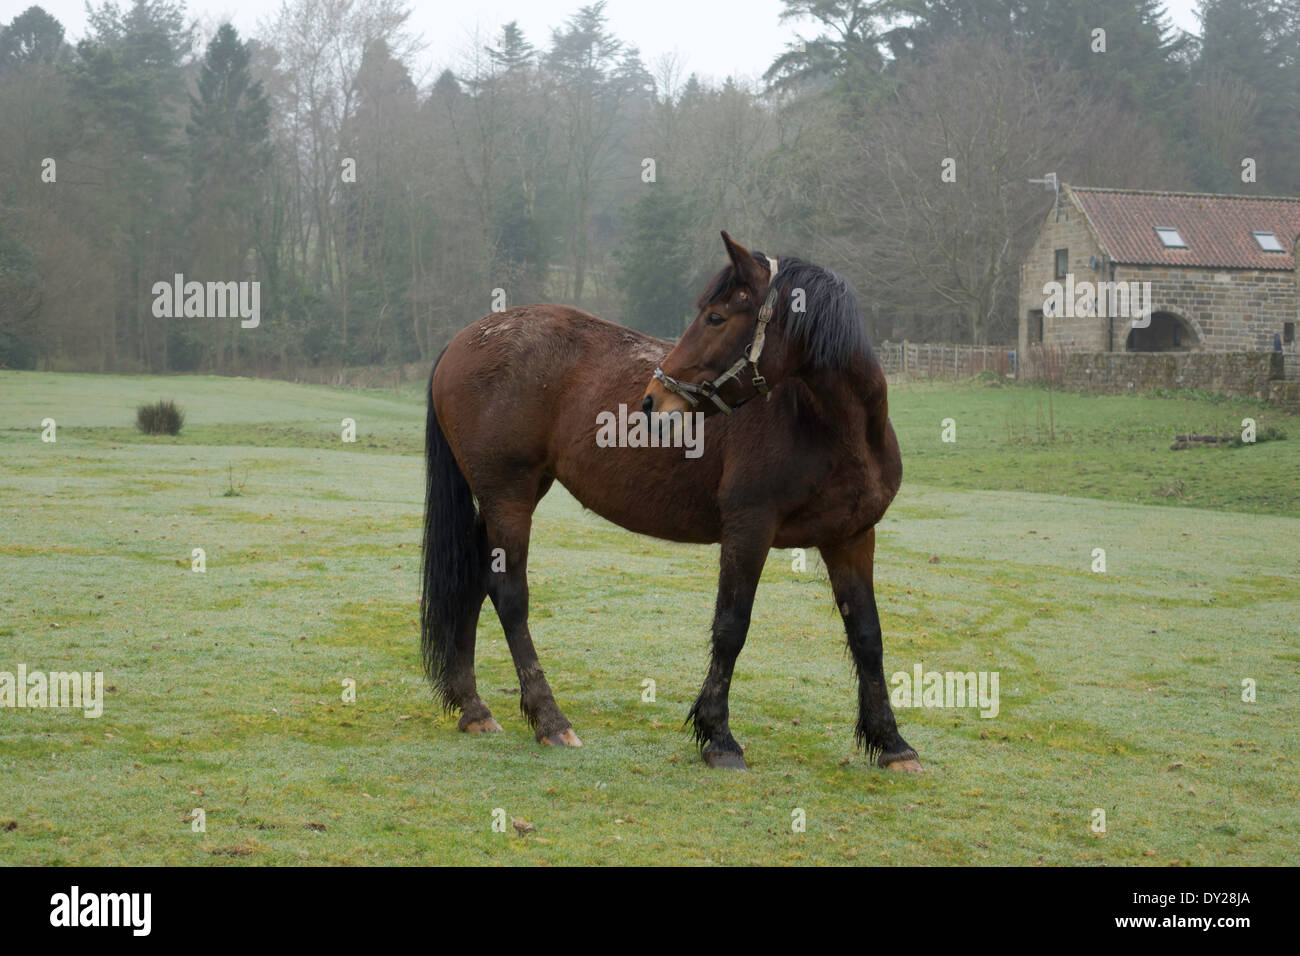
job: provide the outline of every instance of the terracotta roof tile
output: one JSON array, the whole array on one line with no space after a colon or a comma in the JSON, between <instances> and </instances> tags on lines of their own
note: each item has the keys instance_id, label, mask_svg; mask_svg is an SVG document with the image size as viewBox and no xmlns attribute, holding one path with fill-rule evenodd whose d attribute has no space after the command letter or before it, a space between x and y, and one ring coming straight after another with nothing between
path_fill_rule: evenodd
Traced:
<instances>
[{"instance_id":1,"label":"terracotta roof tile","mask_svg":"<svg viewBox=\"0 0 1300 956\"><path fill-rule=\"evenodd\" d=\"M1286 198L1120 190L1070 187L1070 193L1088 220L1106 252L1118 263L1242 269L1295 270L1294 245L1300 233L1300 199ZM1177 228L1187 248L1167 249L1156 235L1156 226ZM1258 231L1274 232L1285 251L1270 253L1262 251L1252 233Z\"/></svg>"}]
</instances>

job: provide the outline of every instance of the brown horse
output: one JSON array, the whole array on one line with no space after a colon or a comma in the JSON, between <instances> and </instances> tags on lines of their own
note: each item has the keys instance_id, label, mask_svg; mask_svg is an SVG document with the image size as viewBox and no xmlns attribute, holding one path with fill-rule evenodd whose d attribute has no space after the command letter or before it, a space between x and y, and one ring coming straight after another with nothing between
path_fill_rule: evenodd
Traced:
<instances>
[{"instance_id":1,"label":"brown horse","mask_svg":"<svg viewBox=\"0 0 1300 956\"><path fill-rule=\"evenodd\" d=\"M728 693L735 662L747 635L755 591L770 548L817 547L825 560L859 678L857 740L884 767L919 771L917 755L898 733L883 672L881 631L873 590L874 529L899 488L902 461L887 411L885 376L868 343L857 297L847 282L828 270L791 258L773 260L739 245L722 233L730 261L699 298L697 318L675 347L574 309L555 305L522 307L486 316L457 334L440 357L432 373L426 439L427 478L422 605L422 646L426 672L446 708L461 711L460 730L474 732L501 730L477 692L474 665L476 627L484 596L492 598L519 677L522 710L542 743L581 746L542 673L528 626L527 565L532 513L556 479L588 509L632 531L680 542L722 543L709 672L688 718L709 765L745 769L742 749L729 730ZM692 457L686 424L708 425ZM659 430L635 427L637 414L659 421ZM615 415L632 425L611 442Z\"/></svg>"}]
</instances>

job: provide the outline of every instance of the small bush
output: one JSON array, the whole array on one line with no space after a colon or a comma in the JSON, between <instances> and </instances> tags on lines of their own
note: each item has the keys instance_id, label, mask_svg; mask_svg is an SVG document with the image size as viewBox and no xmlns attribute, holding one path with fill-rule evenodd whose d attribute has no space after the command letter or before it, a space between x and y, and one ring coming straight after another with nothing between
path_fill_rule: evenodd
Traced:
<instances>
[{"instance_id":1,"label":"small bush","mask_svg":"<svg viewBox=\"0 0 1300 956\"><path fill-rule=\"evenodd\" d=\"M137 427L146 434L151 435L167 434L176 436L183 426L185 418L183 411L172 401L159 400L157 403L140 406L137 411Z\"/></svg>"},{"instance_id":2,"label":"small bush","mask_svg":"<svg viewBox=\"0 0 1300 956\"><path fill-rule=\"evenodd\" d=\"M1268 425L1258 429L1255 444L1272 441L1286 440L1287 434L1284 430L1274 425ZM1228 443L1230 447L1237 448L1242 447L1246 444L1238 433L1234 435L1232 441Z\"/></svg>"},{"instance_id":3,"label":"small bush","mask_svg":"<svg viewBox=\"0 0 1300 956\"><path fill-rule=\"evenodd\" d=\"M243 495L243 489L246 483L246 477L237 487L233 481L233 464L228 464L228 486L227 490L223 492L223 497L239 497Z\"/></svg>"}]
</instances>

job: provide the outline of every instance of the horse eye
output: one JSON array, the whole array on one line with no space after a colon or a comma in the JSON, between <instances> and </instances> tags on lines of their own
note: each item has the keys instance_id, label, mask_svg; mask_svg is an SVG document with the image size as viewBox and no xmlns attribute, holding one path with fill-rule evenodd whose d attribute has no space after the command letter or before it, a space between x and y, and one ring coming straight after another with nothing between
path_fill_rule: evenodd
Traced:
<instances>
[{"instance_id":1,"label":"horse eye","mask_svg":"<svg viewBox=\"0 0 1300 956\"><path fill-rule=\"evenodd\" d=\"M707 318L708 324L714 326L720 325L726 321L726 317L714 312L710 312Z\"/></svg>"}]
</instances>

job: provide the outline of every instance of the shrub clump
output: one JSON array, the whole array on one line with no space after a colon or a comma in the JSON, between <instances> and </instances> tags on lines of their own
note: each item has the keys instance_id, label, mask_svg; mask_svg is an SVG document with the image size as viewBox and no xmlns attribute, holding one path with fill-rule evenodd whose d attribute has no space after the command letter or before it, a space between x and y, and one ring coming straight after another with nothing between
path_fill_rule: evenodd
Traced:
<instances>
[{"instance_id":1,"label":"shrub clump","mask_svg":"<svg viewBox=\"0 0 1300 956\"><path fill-rule=\"evenodd\" d=\"M170 435L177 435L183 426L185 418L183 411L171 400L160 400L156 403L141 405L137 410L136 426L147 435L165 434Z\"/></svg>"},{"instance_id":2,"label":"shrub clump","mask_svg":"<svg viewBox=\"0 0 1300 956\"><path fill-rule=\"evenodd\" d=\"M1274 425L1267 425L1258 430L1255 440L1255 444L1271 441L1286 440L1287 434L1284 430ZM1232 441L1229 443L1231 447L1236 448L1242 447L1244 444L1239 433L1234 435Z\"/></svg>"}]
</instances>

